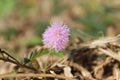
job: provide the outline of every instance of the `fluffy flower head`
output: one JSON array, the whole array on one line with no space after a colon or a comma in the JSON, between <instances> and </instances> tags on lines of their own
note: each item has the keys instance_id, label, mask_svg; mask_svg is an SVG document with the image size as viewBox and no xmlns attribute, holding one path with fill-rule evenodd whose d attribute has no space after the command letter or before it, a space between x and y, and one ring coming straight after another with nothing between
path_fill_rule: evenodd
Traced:
<instances>
[{"instance_id":1,"label":"fluffy flower head","mask_svg":"<svg viewBox=\"0 0 120 80\"><path fill-rule=\"evenodd\" d=\"M69 29L67 25L66 25L62 22L56 22L52 24L51 23L51 27L50 25L43 34L43 41L44 45L51 49L56 49L54 50L59 51L63 49L64 49L67 44L69 40Z\"/></svg>"}]
</instances>

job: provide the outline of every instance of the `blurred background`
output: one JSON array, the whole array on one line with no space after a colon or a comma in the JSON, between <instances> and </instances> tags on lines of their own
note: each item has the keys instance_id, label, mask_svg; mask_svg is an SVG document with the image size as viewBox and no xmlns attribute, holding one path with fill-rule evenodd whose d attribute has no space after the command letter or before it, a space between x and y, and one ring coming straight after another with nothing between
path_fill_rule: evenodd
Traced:
<instances>
[{"instance_id":1,"label":"blurred background","mask_svg":"<svg viewBox=\"0 0 120 80\"><path fill-rule=\"evenodd\" d=\"M23 55L28 52L28 51L31 46L38 45L42 45L42 36L41 36L45 29L54 21L58 21L60 20L66 23L71 29L71 39L75 39L77 37L81 38L83 41L95 38L103 37L108 36L114 36L120 33L120 0L0 0L0 48L7 49L5 50L10 50L15 56L23 58Z\"/></svg>"}]
</instances>

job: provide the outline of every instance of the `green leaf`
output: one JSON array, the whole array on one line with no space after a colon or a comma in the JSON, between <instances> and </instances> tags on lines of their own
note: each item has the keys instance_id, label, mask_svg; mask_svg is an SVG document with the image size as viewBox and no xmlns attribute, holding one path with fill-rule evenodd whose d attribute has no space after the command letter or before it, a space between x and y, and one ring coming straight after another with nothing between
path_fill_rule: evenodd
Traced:
<instances>
[{"instance_id":1,"label":"green leaf","mask_svg":"<svg viewBox=\"0 0 120 80\"><path fill-rule=\"evenodd\" d=\"M49 51L47 49L43 49L39 51L35 51L32 53L31 54L29 58L30 61L31 59L31 61L36 58L43 55L48 54Z\"/></svg>"},{"instance_id":2,"label":"green leaf","mask_svg":"<svg viewBox=\"0 0 120 80\"><path fill-rule=\"evenodd\" d=\"M4 17L13 10L16 4L16 0L0 0L0 17Z\"/></svg>"},{"instance_id":3,"label":"green leaf","mask_svg":"<svg viewBox=\"0 0 120 80\"><path fill-rule=\"evenodd\" d=\"M17 9L18 15L21 19L23 19L28 15L30 10L32 10L33 6L26 3L23 3L22 6L19 2L16 7L18 10Z\"/></svg>"},{"instance_id":4,"label":"green leaf","mask_svg":"<svg viewBox=\"0 0 120 80\"><path fill-rule=\"evenodd\" d=\"M96 14L89 14L89 15L79 21L81 22L85 25L86 29L85 27L84 32L93 36L98 37L101 35L99 34L102 30L103 33L105 33L105 29L106 29L105 25L101 17L102 16L100 16Z\"/></svg>"},{"instance_id":5,"label":"green leaf","mask_svg":"<svg viewBox=\"0 0 120 80\"><path fill-rule=\"evenodd\" d=\"M36 35L41 35L45 30L48 26L49 24L49 22L45 21L47 22L42 21L40 22L36 22L34 32Z\"/></svg>"},{"instance_id":6,"label":"green leaf","mask_svg":"<svg viewBox=\"0 0 120 80\"><path fill-rule=\"evenodd\" d=\"M109 25L111 25L115 24L115 20L111 17L108 16L104 17L104 22Z\"/></svg>"},{"instance_id":7,"label":"green leaf","mask_svg":"<svg viewBox=\"0 0 120 80\"><path fill-rule=\"evenodd\" d=\"M58 52L54 50L52 50L51 53L53 55L55 55L59 57L63 57L64 55L65 54L61 51Z\"/></svg>"},{"instance_id":8,"label":"green leaf","mask_svg":"<svg viewBox=\"0 0 120 80\"><path fill-rule=\"evenodd\" d=\"M30 59L26 58L24 58L24 62L25 64L30 62Z\"/></svg>"},{"instance_id":9,"label":"green leaf","mask_svg":"<svg viewBox=\"0 0 120 80\"><path fill-rule=\"evenodd\" d=\"M39 51L36 51L32 52L28 59L31 61L38 57L42 56L43 55L49 54L49 50L47 49L43 49ZM59 57L63 57L64 55L64 53L59 51L59 52L54 51L56 50L52 50L51 49L50 54L55 55Z\"/></svg>"},{"instance_id":10,"label":"green leaf","mask_svg":"<svg viewBox=\"0 0 120 80\"><path fill-rule=\"evenodd\" d=\"M42 44L42 39L39 37L33 37L31 38L25 43L26 47L27 47L35 45Z\"/></svg>"},{"instance_id":11,"label":"green leaf","mask_svg":"<svg viewBox=\"0 0 120 80\"><path fill-rule=\"evenodd\" d=\"M18 33L17 29L12 27L11 28L7 28L6 30L2 32L6 39L8 40L12 37L17 35Z\"/></svg>"},{"instance_id":12,"label":"green leaf","mask_svg":"<svg viewBox=\"0 0 120 80\"><path fill-rule=\"evenodd\" d=\"M54 5L55 7L53 9L53 13L54 15L58 15L64 11L68 8L68 5L63 5L59 4L61 3L61 0L54 0Z\"/></svg>"},{"instance_id":13,"label":"green leaf","mask_svg":"<svg viewBox=\"0 0 120 80\"><path fill-rule=\"evenodd\" d=\"M112 7L108 6L110 7L106 6L105 7L106 13L114 13L119 12L120 9L118 8Z\"/></svg>"}]
</instances>

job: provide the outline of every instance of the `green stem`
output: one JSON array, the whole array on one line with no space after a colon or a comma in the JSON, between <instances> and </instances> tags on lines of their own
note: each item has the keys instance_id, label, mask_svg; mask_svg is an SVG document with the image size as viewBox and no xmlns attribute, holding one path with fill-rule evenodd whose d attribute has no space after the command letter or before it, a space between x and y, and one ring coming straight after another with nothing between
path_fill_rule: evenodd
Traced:
<instances>
[{"instance_id":1,"label":"green stem","mask_svg":"<svg viewBox=\"0 0 120 80\"><path fill-rule=\"evenodd\" d=\"M50 60L52 50L50 48L48 55L47 60L45 64L45 67L43 72L46 73L48 66L49 58Z\"/></svg>"}]
</instances>

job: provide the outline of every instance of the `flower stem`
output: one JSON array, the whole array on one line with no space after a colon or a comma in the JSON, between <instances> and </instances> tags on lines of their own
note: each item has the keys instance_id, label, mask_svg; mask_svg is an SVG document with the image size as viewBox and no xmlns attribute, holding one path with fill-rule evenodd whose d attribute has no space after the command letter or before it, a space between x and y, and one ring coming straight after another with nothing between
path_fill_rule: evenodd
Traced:
<instances>
[{"instance_id":1,"label":"flower stem","mask_svg":"<svg viewBox=\"0 0 120 80\"><path fill-rule=\"evenodd\" d=\"M45 66L43 67L45 67L43 72L46 73L47 70L49 65L48 65L51 55L52 50L50 48L48 55L46 63L45 61Z\"/></svg>"}]
</instances>

